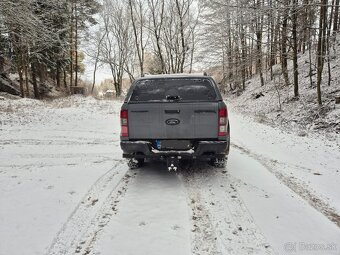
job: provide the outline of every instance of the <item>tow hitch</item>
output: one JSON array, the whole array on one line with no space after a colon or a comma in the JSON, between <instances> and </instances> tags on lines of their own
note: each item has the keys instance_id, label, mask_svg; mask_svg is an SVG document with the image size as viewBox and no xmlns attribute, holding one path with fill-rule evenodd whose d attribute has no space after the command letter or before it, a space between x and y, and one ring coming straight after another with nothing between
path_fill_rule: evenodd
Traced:
<instances>
[{"instance_id":1,"label":"tow hitch","mask_svg":"<svg viewBox=\"0 0 340 255\"><path fill-rule=\"evenodd\" d=\"M179 170L179 158L174 156L170 156L172 157L168 157L167 160L167 169L170 171L168 172L175 171Z\"/></svg>"}]
</instances>

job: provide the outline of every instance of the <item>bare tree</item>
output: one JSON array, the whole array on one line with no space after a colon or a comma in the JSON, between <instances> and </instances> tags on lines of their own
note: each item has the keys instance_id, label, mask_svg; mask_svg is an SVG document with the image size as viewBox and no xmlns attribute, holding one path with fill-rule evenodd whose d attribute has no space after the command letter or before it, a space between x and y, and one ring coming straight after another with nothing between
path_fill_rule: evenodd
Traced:
<instances>
[{"instance_id":1,"label":"bare tree","mask_svg":"<svg viewBox=\"0 0 340 255\"><path fill-rule=\"evenodd\" d=\"M163 54L162 44L161 33L163 29L165 12L165 0L147 0L149 9L150 10L152 22L149 28L152 35L154 47L154 51L160 63L161 67L161 72L164 73L166 72L165 62Z\"/></svg>"},{"instance_id":2,"label":"bare tree","mask_svg":"<svg viewBox=\"0 0 340 255\"><path fill-rule=\"evenodd\" d=\"M133 48L133 42L131 25L129 15L129 9L125 4L118 1L107 1L105 3L105 7L102 13L105 32L105 36L102 43L100 61L105 64L109 66L113 78L114 86L116 92L116 96L120 96L122 92L122 88L123 76L126 71L127 62L129 61L130 52Z\"/></svg>"},{"instance_id":3,"label":"bare tree","mask_svg":"<svg viewBox=\"0 0 340 255\"><path fill-rule=\"evenodd\" d=\"M148 35L145 30L146 30L146 16L148 15L147 11L145 7L144 1L138 0L128 0L128 3L130 12L131 22L133 30L135 46L138 58L140 71L140 76L144 76L144 69L145 51L148 40Z\"/></svg>"}]
</instances>

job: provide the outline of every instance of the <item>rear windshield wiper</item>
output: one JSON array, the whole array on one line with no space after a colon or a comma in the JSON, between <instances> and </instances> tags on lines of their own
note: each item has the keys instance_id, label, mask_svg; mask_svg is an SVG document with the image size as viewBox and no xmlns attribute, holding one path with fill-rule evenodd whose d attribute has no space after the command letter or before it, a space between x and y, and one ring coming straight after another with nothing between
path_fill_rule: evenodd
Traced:
<instances>
[{"instance_id":1,"label":"rear windshield wiper","mask_svg":"<svg viewBox=\"0 0 340 255\"><path fill-rule=\"evenodd\" d=\"M166 98L166 100L172 101L176 101L180 100L180 97L177 95L167 95Z\"/></svg>"}]
</instances>

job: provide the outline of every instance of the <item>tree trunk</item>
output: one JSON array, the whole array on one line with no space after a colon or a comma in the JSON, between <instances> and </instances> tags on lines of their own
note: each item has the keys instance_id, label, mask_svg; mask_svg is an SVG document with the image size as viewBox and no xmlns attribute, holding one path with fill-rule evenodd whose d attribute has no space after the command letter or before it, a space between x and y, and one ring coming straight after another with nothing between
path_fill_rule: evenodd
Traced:
<instances>
[{"instance_id":1,"label":"tree trunk","mask_svg":"<svg viewBox=\"0 0 340 255\"><path fill-rule=\"evenodd\" d=\"M21 69L18 69L19 79L20 89L21 97L23 97L24 99L25 95L24 88L23 73Z\"/></svg>"},{"instance_id":2,"label":"tree trunk","mask_svg":"<svg viewBox=\"0 0 340 255\"><path fill-rule=\"evenodd\" d=\"M179 65L179 72L183 73L184 71L184 65L186 58L186 53L187 49L185 41L184 28L183 14L182 13L181 7L178 0L175 0L176 4L177 12L179 19L180 22L179 27L180 31L181 49L181 59Z\"/></svg>"},{"instance_id":3,"label":"tree trunk","mask_svg":"<svg viewBox=\"0 0 340 255\"><path fill-rule=\"evenodd\" d=\"M243 24L240 25L241 33L241 52L242 50L241 57L241 69L242 83L242 87L244 91L245 89L245 83L246 77L245 79L246 73L246 46L245 33L244 29Z\"/></svg>"},{"instance_id":4,"label":"tree trunk","mask_svg":"<svg viewBox=\"0 0 340 255\"><path fill-rule=\"evenodd\" d=\"M67 84L67 72L65 68L63 68L63 79L64 87L67 88L68 87Z\"/></svg>"},{"instance_id":5,"label":"tree trunk","mask_svg":"<svg viewBox=\"0 0 340 255\"><path fill-rule=\"evenodd\" d=\"M74 9L74 5L73 0L72 0L71 5L71 16L70 33L70 83L70 87L74 86L73 85L73 32L74 34L73 29Z\"/></svg>"},{"instance_id":6,"label":"tree trunk","mask_svg":"<svg viewBox=\"0 0 340 255\"><path fill-rule=\"evenodd\" d=\"M339 8L340 0L336 0L335 5L334 14L333 29L333 36L335 40L335 35L338 30L339 20Z\"/></svg>"},{"instance_id":7,"label":"tree trunk","mask_svg":"<svg viewBox=\"0 0 340 255\"><path fill-rule=\"evenodd\" d=\"M287 86L290 84L288 74L287 51L287 31L288 21L289 11L288 7L290 2L290 0L286 0L285 3L283 18L282 29L282 33L281 52L281 60L282 72L284 79L286 87Z\"/></svg>"},{"instance_id":8,"label":"tree trunk","mask_svg":"<svg viewBox=\"0 0 340 255\"><path fill-rule=\"evenodd\" d=\"M77 1L75 4L75 46L74 44L75 50L75 86L78 86L78 70L79 72L78 63L78 20L77 5Z\"/></svg>"},{"instance_id":9,"label":"tree trunk","mask_svg":"<svg viewBox=\"0 0 340 255\"><path fill-rule=\"evenodd\" d=\"M313 75L312 60L312 53L311 40L308 40L308 45L309 49L308 53L309 59L309 74L310 86L312 89L313 85ZM309 33L310 35L310 30Z\"/></svg>"},{"instance_id":10,"label":"tree trunk","mask_svg":"<svg viewBox=\"0 0 340 255\"><path fill-rule=\"evenodd\" d=\"M18 74L19 76L19 80L21 97L25 97L23 79L23 62L22 49L22 45L21 40L17 34L13 31L10 35L12 40L14 52L16 57L15 60L16 60L15 62L17 69Z\"/></svg>"},{"instance_id":11,"label":"tree trunk","mask_svg":"<svg viewBox=\"0 0 340 255\"><path fill-rule=\"evenodd\" d=\"M56 72L56 83L58 84L56 84L58 88L59 88L61 84L60 77L61 73L59 72L61 72L60 61L57 61Z\"/></svg>"},{"instance_id":12,"label":"tree trunk","mask_svg":"<svg viewBox=\"0 0 340 255\"><path fill-rule=\"evenodd\" d=\"M327 30L326 46L327 58L328 76L328 86L332 85L331 84L332 74L331 75L330 57L330 39L331 29L331 25L333 21L334 8L335 0L332 0L331 12L330 13L329 21L328 21L326 26Z\"/></svg>"},{"instance_id":13,"label":"tree trunk","mask_svg":"<svg viewBox=\"0 0 340 255\"><path fill-rule=\"evenodd\" d=\"M326 5L328 4L328 0L322 0L321 3L320 9L319 28L318 42L317 51L317 96L318 104L322 106L321 87L322 75L324 63L325 43L326 27L327 9Z\"/></svg>"},{"instance_id":14,"label":"tree trunk","mask_svg":"<svg viewBox=\"0 0 340 255\"><path fill-rule=\"evenodd\" d=\"M313 22L311 16L311 9L309 6L308 13L308 38L309 38L308 42L308 46L309 64L309 74L310 86L312 89L313 85L313 76L312 59L312 40L311 36L312 22Z\"/></svg>"},{"instance_id":15,"label":"tree trunk","mask_svg":"<svg viewBox=\"0 0 340 255\"><path fill-rule=\"evenodd\" d=\"M25 76L26 93L27 98L28 97L30 96L29 89L29 79L28 72L28 68L27 63L24 68Z\"/></svg>"},{"instance_id":16,"label":"tree trunk","mask_svg":"<svg viewBox=\"0 0 340 255\"><path fill-rule=\"evenodd\" d=\"M103 41L106 36L107 31L106 29L103 35L100 39L98 45L97 51L96 54L96 58L94 63L93 78L92 84L91 95L93 95L94 87L96 84L96 76L98 64L99 61L100 49Z\"/></svg>"},{"instance_id":17,"label":"tree trunk","mask_svg":"<svg viewBox=\"0 0 340 255\"><path fill-rule=\"evenodd\" d=\"M299 97L299 93L298 74L298 55L297 57L298 52L297 33L297 18L298 4L298 0L293 0L292 21L292 29L293 49L293 64L294 84L294 97L297 98Z\"/></svg>"},{"instance_id":18,"label":"tree trunk","mask_svg":"<svg viewBox=\"0 0 340 255\"><path fill-rule=\"evenodd\" d=\"M191 37L192 42L191 45L190 58L189 73L192 73L193 65L194 58L195 48L195 34L193 30L191 32L192 39ZM223 77L225 74L225 72L223 72Z\"/></svg>"},{"instance_id":19,"label":"tree trunk","mask_svg":"<svg viewBox=\"0 0 340 255\"><path fill-rule=\"evenodd\" d=\"M0 56L0 73L1 75L4 71L4 66L5 60L3 56L1 54Z\"/></svg>"},{"instance_id":20,"label":"tree trunk","mask_svg":"<svg viewBox=\"0 0 340 255\"><path fill-rule=\"evenodd\" d=\"M34 92L34 96L36 99L40 99L40 95L38 86L37 82L37 78L36 71L37 73L36 67L36 63L34 63L34 60L31 65L32 79Z\"/></svg>"},{"instance_id":21,"label":"tree trunk","mask_svg":"<svg viewBox=\"0 0 340 255\"><path fill-rule=\"evenodd\" d=\"M260 16L257 20L256 28L257 27L256 35L257 59L257 71L259 72L260 78L261 86L264 86L263 70L262 63L262 30L263 24L262 26L263 20L263 14L261 8L261 1L259 0L257 0L257 12L258 12Z\"/></svg>"},{"instance_id":22,"label":"tree trunk","mask_svg":"<svg viewBox=\"0 0 340 255\"><path fill-rule=\"evenodd\" d=\"M91 95L93 95L95 84L96 80L96 76L98 61L98 56L95 60L95 62L93 74L93 80L91 92Z\"/></svg>"},{"instance_id":23,"label":"tree trunk","mask_svg":"<svg viewBox=\"0 0 340 255\"><path fill-rule=\"evenodd\" d=\"M230 19L228 19L228 47L227 51L228 67L227 71L228 75L227 75L230 86L232 88L233 70L233 64L232 47L233 47L232 43L231 34Z\"/></svg>"},{"instance_id":24,"label":"tree trunk","mask_svg":"<svg viewBox=\"0 0 340 255\"><path fill-rule=\"evenodd\" d=\"M269 24L270 22L270 41L269 39L270 44L269 58L270 76L270 80L273 80L273 66L275 65L276 51L277 37L275 16L272 14L276 11L273 10L272 0L269 1L270 5L269 5L271 9L270 19Z\"/></svg>"},{"instance_id":25,"label":"tree trunk","mask_svg":"<svg viewBox=\"0 0 340 255\"><path fill-rule=\"evenodd\" d=\"M304 0L303 3L304 7L303 22L303 36L301 45L302 49L302 53L304 54L306 49L306 45L307 41L309 41L310 37L307 37L308 33L308 30L310 30L310 27L307 31L307 26L309 23L309 14L311 6L310 8L309 4L309 0Z\"/></svg>"}]
</instances>

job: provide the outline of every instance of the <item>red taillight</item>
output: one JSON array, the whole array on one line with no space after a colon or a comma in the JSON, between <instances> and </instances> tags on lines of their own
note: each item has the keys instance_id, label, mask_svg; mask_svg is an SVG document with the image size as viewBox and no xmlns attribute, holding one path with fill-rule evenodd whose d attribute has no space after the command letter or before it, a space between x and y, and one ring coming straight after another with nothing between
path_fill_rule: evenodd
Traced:
<instances>
[{"instance_id":1,"label":"red taillight","mask_svg":"<svg viewBox=\"0 0 340 255\"><path fill-rule=\"evenodd\" d=\"M227 117L227 109L225 108L220 108L219 111L219 117Z\"/></svg>"},{"instance_id":2,"label":"red taillight","mask_svg":"<svg viewBox=\"0 0 340 255\"><path fill-rule=\"evenodd\" d=\"M227 124L228 118L227 120L228 115L227 110L226 108L221 108L219 109L218 122L218 136L226 136L227 134Z\"/></svg>"},{"instance_id":3,"label":"red taillight","mask_svg":"<svg viewBox=\"0 0 340 255\"><path fill-rule=\"evenodd\" d=\"M121 118L128 118L128 110L121 110L120 115Z\"/></svg>"},{"instance_id":4,"label":"red taillight","mask_svg":"<svg viewBox=\"0 0 340 255\"><path fill-rule=\"evenodd\" d=\"M121 136L124 137L128 137L129 133L128 135L128 111L126 110L121 110L120 114L121 124Z\"/></svg>"}]
</instances>

